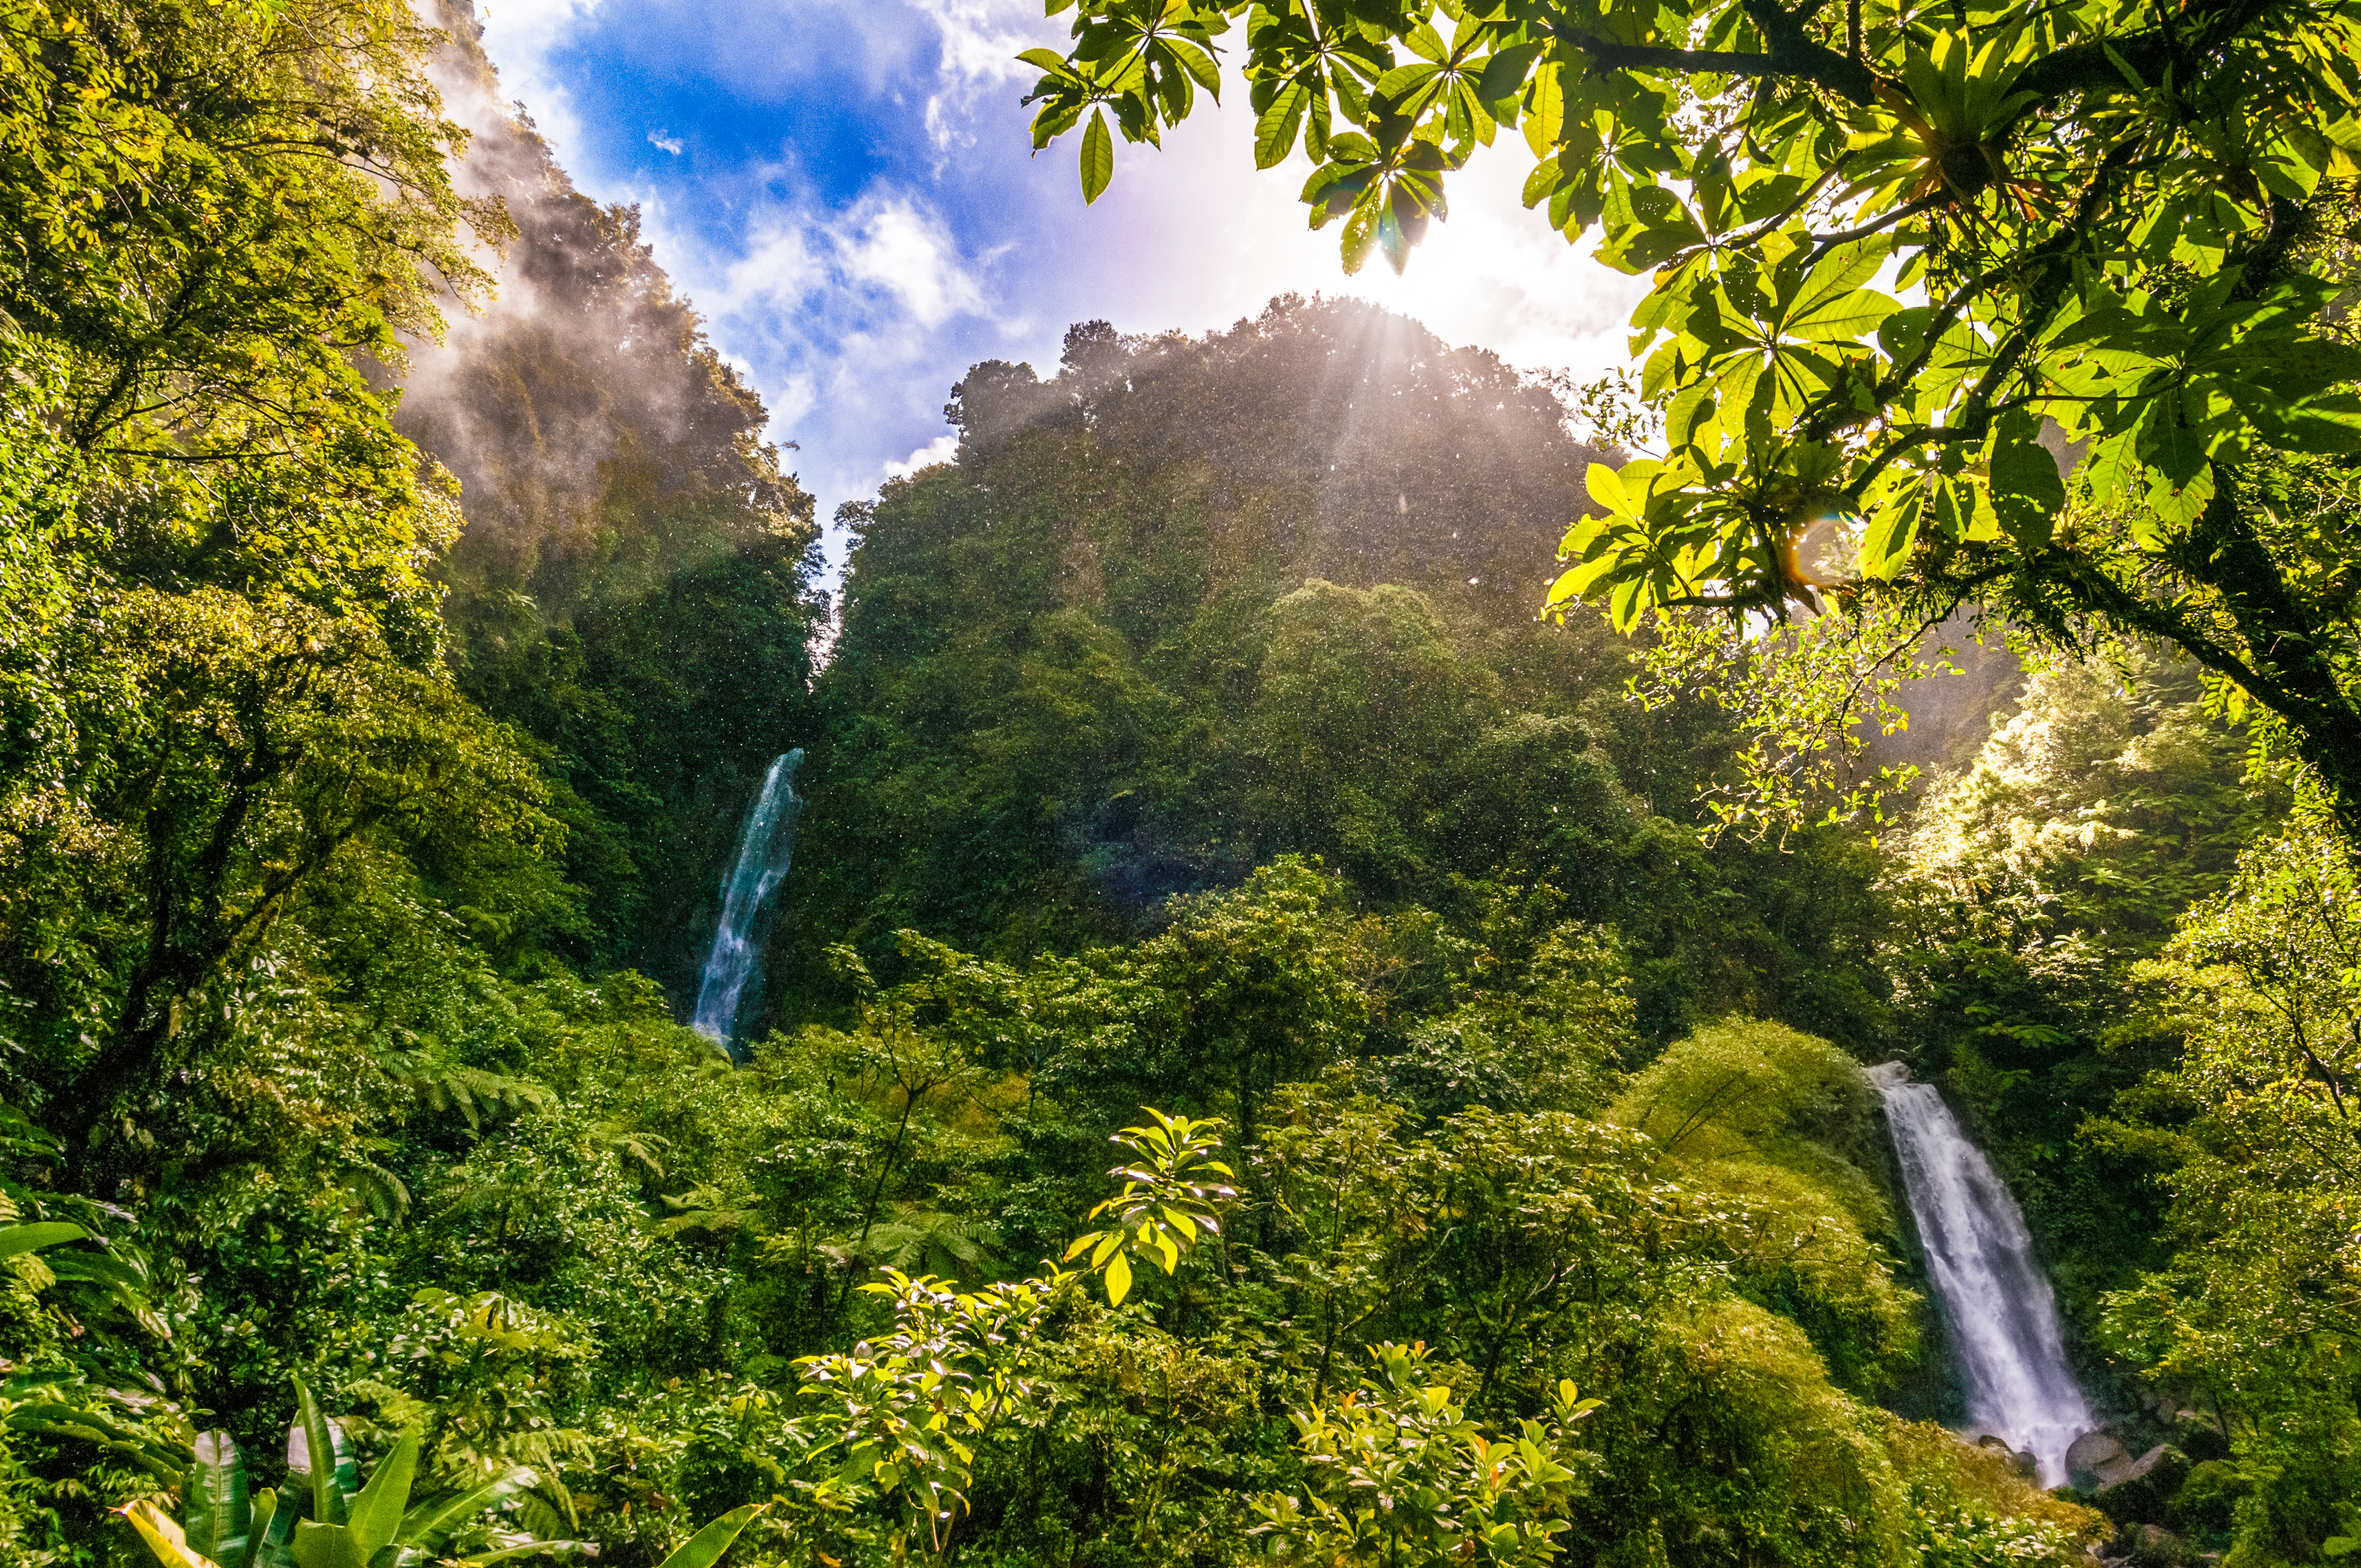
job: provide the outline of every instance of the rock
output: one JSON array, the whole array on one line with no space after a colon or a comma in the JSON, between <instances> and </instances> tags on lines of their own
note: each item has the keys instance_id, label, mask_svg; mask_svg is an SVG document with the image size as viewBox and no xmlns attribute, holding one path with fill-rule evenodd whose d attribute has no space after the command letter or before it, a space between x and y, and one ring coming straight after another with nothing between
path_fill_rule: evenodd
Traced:
<instances>
[{"instance_id":1,"label":"rock","mask_svg":"<svg viewBox=\"0 0 2361 1568\"><path fill-rule=\"evenodd\" d=\"M2012 1473L2019 1478L2030 1482L2037 1482L2039 1475L2038 1458L2029 1451L2015 1450L2005 1439L1993 1434L1985 1434L1978 1439L1978 1447L2000 1456Z\"/></svg>"},{"instance_id":2,"label":"rock","mask_svg":"<svg viewBox=\"0 0 2361 1568\"><path fill-rule=\"evenodd\" d=\"M2229 1535L2234 1527L2236 1504L2251 1488L2238 1469L2225 1459L2212 1459L2197 1464L2179 1488L2166 1510L2169 1524L2188 1536L2222 1538Z\"/></svg>"},{"instance_id":3,"label":"rock","mask_svg":"<svg viewBox=\"0 0 2361 1568\"><path fill-rule=\"evenodd\" d=\"M2101 1467L2128 1462L2130 1457L2123 1443L2108 1431L2097 1431L2085 1433L2076 1439L2067 1451L2065 1461L2070 1485L2077 1491L2094 1492L2107 1483Z\"/></svg>"},{"instance_id":4,"label":"rock","mask_svg":"<svg viewBox=\"0 0 2361 1568\"><path fill-rule=\"evenodd\" d=\"M2180 1568L2187 1558L2187 1551L2180 1538L2162 1527L2151 1523L2139 1525L2127 1533L2134 1568Z\"/></svg>"},{"instance_id":5,"label":"rock","mask_svg":"<svg viewBox=\"0 0 2361 1568\"><path fill-rule=\"evenodd\" d=\"M2119 1525L2160 1523L2166 1517L2166 1508L2190 1474L2188 1456L2169 1444L2158 1444L2135 1460L2103 1463L2097 1467L2103 1484L2095 1490L2092 1501Z\"/></svg>"},{"instance_id":6,"label":"rock","mask_svg":"<svg viewBox=\"0 0 2361 1568\"><path fill-rule=\"evenodd\" d=\"M2230 1452L2229 1442L2215 1417L2193 1409L2184 1409L2175 1413L2172 1442L2198 1464L2227 1458Z\"/></svg>"}]
</instances>

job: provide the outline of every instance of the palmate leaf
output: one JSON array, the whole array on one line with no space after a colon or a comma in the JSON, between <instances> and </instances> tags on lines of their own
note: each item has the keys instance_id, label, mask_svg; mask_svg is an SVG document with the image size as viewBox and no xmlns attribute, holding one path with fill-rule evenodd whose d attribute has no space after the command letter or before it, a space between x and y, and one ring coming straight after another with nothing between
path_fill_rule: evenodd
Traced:
<instances>
[{"instance_id":1,"label":"palmate leaf","mask_svg":"<svg viewBox=\"0 0 2361 1568\"><path fill-rule=\"evenodd\" d=\"M1902 573L1916 543L1924 503L1918 488L1914 485L1894 493L1871 514L1861 549L1860 563L1864 575L1881 581L1892 581Z\"/></svg>"},{"instance_id":2,"label":"palmate leaf","mask_svg":"<svg viewBox=\"0 0 2361 1568\"><path fill-rule=\"evenodd\" d=\"M1312 94L1310 90L1299 82L1284 83L1268 106L1262 110L1257 120L1256 159L1257 168L1268 170L1285 160L1293 148Z\"/></svg>"},{"instance_id":3,"label":"palmate leaf","mask_svg":"<svg viewBox=\"0 0 2361 1568\"><path fill-rule=\"evenodd\" d=\"M2065 486L2053 455L2038 442L2039 420L2028 411L2014 411L1996 421L1989 462L1993 504L2004 530L2019 542L2036 547L2047 543L2052 533L2052 521L2065 502Z\"/></svg>"},{"instance_id":4,"label":"palmate leaf","mask_svg":"<svg viewBox=\"0 0 2361 1568\"><path fill-rule=\"evenodd\" d=\"M1871 290L1855 290L1831 299L1807 315L1800 315L1784 328L1793 336L1822 344L1850 344L1874 336L1886 319L1901 308L1897 301Z\"/></svg>"}]
</instances>

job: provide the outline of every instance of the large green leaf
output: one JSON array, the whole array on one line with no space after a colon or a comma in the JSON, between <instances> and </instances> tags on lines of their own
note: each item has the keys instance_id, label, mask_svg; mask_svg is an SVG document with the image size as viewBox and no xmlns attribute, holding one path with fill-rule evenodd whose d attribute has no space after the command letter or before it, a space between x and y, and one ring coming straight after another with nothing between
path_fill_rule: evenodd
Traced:
<instances>
[{"instance_id":1,"label":"large green leaf","mask_svg":"<svg viewBox=\"0 0 2361 1568\"><path fill-rule=\"evenodd\" d=\"M274 1532L280 1539L279 1551L283 1552L283 1542L291 1519L291 1513L281 1515L279 1508L280 1495L272 1489L265 1489L254 1495L244 1554L239 1560L225 1564L224 1568L286 1568L275 1561L273 1542Z\"/></svg>"},{"instance_id":2,"label":"large green leaf","mask_svg":"<svg viewBox=\"0 0 2361 1568\"><path fill-rule=\"evenodd\" d=\"M228 1433L217 1431L202 1433L196 1440L185 1483L184 1524L191 1548L223 1563L236 1564L246 1556L251 1515L247 1478L242 1456Z\"/></svg>"},{"instance_id":3,"label":"large green leaf","mask_svg":"<svg viewBox=\"0 0 2361 1568\"><path fill-rule=\"evenodd\" d=\"M350 1529L365 1559L394 1541L408 1503L420 1456L421 1437L415 1431L405 1435L372 1475L368 1484L351 1502Z\"/></svg>"},{"instance_id":4,"label":"large green leaf","mask_svg":"<svg viewBox=\"0 0 2361 1568\"><path fill-rule=\"evenodd\" d=\"M296 1568L291 1550L292 1533L298 1521L298 1504L284 1494L265 1493L271 1506L267 1512L258 1500L258 1547L254 1559L255 1568Z\"/></svg>"},{"instance_id":5,"label":"large green leaf","mask_svg":"<svg viewBox=\"0 0 2361 1568\"><path fill-rule=\"evenodd\" d=\"M357 1483L348 1445L340 1428L322 1413L307 1385L300 1377L294 1380L299 1398L299 1423L291 1431L290 1469L308 1475L313 1497L313 1519L323 1524L343 1524L348 1517L348 1500ZM302 1447L302 1464L297 1464L294 1447L299 1437Z\"/></svg>"},{"instance_id":6,"label":"large green leaf","mask_svg":"<svg viewBox=\"0 0 2361 1568\"><path fill-rule=\"evenodd\" d=\"M218 1568L208 1556L192 1550L181 1528L150 1501L140 1498L118 1510L149 1548L156 1558L169 1568Z\"/></svg>"},{"instance_id":7,"label":"large green leaf","mask_svg":"<svg viewBox=\"0 0 2361 1568\"><path fill-rule=\"evenodd\" d=\"M2052 521L2065 503L2065 486L2053 455L2038 442L2039 418L2025 411L2014 411L1996 421L1992 442L1990 466L1992 501L2002 526L2012 537L2026 544L2046 543L2050 536Z\"/></svg>"},{"instance_id":8,"label":"large green leaf","mask_svg":"<svg viewBox=\"0 0 2361 1568\"><path fill-rule=\"evenodd\" d=\"M1094 203L1109 184L1113 170L1112 141L1103 112L1094 111L1082 142L1080 163L1081 181L1086 203Z\"/></svg>"},{"instance_id":9,"label":"large green leaf","mask_svg":"<svg viewBox=\"0 0 2361 1568\"><path fill-rule=\"evenodd\" d=\"M432 1550L440 1545L443 1538L462 1524L535 1484L536 1475L530 1468L518 1467L454 1495L421 1502L403 1518L396 1540Z\"/></svg>"},{"instance_id":10,"label":"large green leaf","mask_svg":"<svg viewBox=\"0 0 2361 1568\"><path fill-rule=\"evenodd\" d=\"M86 1237L89 1234L82 1225L63 1222L43 1222L0 1228L0 1260Z\"/></svg>"},{"instance_id":11,"label":"large green leaf","mask_svg":"<svg viewBox=\"0 0 2361 1568\"><path fill-rule=\"evenodd\" d=\"M763 1511L766 1505L747 1505L717 1519L667 1556L659 1568L710 1568L730 1546L752 1519Z\"/></svg>"},{"instance_id":12,"label":"large green leaf","mask_svg":"<svg viewBox=\"0 0 2361 1568\"><path fill-rule=\"evenodd\" d=\"M299 1522L294 1530L291 1551L296 1568L368 1568L368 1555L362 1551L349 1526L323 1523L306 1519Z\"/></svg>"}]
</instances>

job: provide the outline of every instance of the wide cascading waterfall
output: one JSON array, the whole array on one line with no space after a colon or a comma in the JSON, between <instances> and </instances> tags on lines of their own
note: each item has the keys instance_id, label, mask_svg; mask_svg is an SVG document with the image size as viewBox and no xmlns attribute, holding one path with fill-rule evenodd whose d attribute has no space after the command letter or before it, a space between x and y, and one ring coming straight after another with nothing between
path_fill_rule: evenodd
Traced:
<instances>
[{"instance_id":1,"label":"wide cascading waterfall","mask_svg":"<svg viewBox=\"0 0 2361 1568\"><path fill-rule=\"evenodd\" d=\"M802 801L792 786L804 752L794 748L774 761L742 832L733 865L724 884L722 907L710 953L704 966L692 1026L709 1038L728 1046L733 1034L741 997L759 959L755 928L768 900L788 873Z\"/></svg>"},{"instance_id":2,"label":"wide cascading waterfall","mask_svg":"<svg viewBox=\"0 0 2361 1568\"><path fill-rule=\"evenodd\" d=\"M1888 1064L1870 1074L1883 1096L1911 1210L1942 1305L1966 1387L1969 1418L1977 1427L2034 1454L2045 1486L2066 1483L2065 1452L2076 1438L2099 1424L2066 1365L2053 1290L2036 1261L2021 1212L1982 1153L1967 1139L1934 1086L1909 1081L1902 1064Z\"/></svg>"}]
</instances>

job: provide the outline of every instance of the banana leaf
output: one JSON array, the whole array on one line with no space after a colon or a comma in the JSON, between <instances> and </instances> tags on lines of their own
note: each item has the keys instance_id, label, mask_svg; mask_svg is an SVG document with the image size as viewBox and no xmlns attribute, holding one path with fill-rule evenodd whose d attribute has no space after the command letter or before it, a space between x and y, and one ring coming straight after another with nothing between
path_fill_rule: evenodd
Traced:
<instances>
[{"instance_id":1,"label":"banana leaf","mask_svg":"<svg viewBox=\"0 0 2361 1568\"><path fill-rule=\"evenodd\" d=\"M313 1496L313 1522L339 1525L347 1522L349 1499L358 1489L357 1471L349 1444L340 1427L322 1413L307 1385L299 1377L294 1380L299 1398L299 1422L290 1430L289 1468L307 1475Z\"/></svg>"},{"instance_id":2,"label":"banana leaf","mask_svg":"<svg viewBox=\"0 0 2361 1568\"><path fill-rule=\"evenodd\" d=\"M297 1505L292 1499L274 1497L275 1507L268 1524L258 1538L258 1543L253 1568L297 1568L291 1550L291 1539L297 1522Z\"/></svg>"},{"instance_id":3,"label":"banana leaf","mask_svg":"<svg viewBox=\"0 0 2361 1568\"><path fill-rule=\"evenodd\" d=\"M421 1451L421 1435L414 1431L405 1434L387 1458L380 1462L366 1485L351 1502L349 1528L363 1561L396 1541L415 1477Z\"/></svg>"},{"instance_id":4,"label":"banana leaf","mask_svg":"<svg viewBox=\"0 0 2361 1568\"><path fill-rule=\"evenodd\" d=\"M138 1499L117 1509L148 1546L155 1557L169 1568L220 1568L209 1557L192 1550L180 1526L148 1500Z\"/></svg>"},{"instance_id":5,"label":"banana leaf","mask_svg":"<svg viewBox=\"0 0 2361 1568\"><path fill-rule=\"evenodd\" d=\"M660 1568L710 1568L732 1544L749 1522L764 1510L767 1505L754 1504L742 1507L717 1519L668 1555Z\"/></svg>"},{"instance_id":6,"label":"banana leaf","mask_svg":"<svg viewBox=\"0 0 2361 1568\"><path fill-rule=\"evenodd\" d=\"M269 1541L274 1526L280 1523L279 1495L271 1489L265 1489L254 1495L247 1542L243 1556L236 1562L225 1564L225 1568L262 1568ZM291 1508L286 1517L291 1520Z\"/></svg>"},{"instance_id":7,"label":"banana leaf","mask_svg":"<svg viewBox=\"0 0 2361 1568\"><path fill-rule=\"evenodd\" d=\"M220 1563L238 1564L246 1556L252 1513L247 1476L241 1454L227 1432L216 1431L199 1435L185 1478L183 1517L190 1549Z\"/></svg>"}]
</instances>

